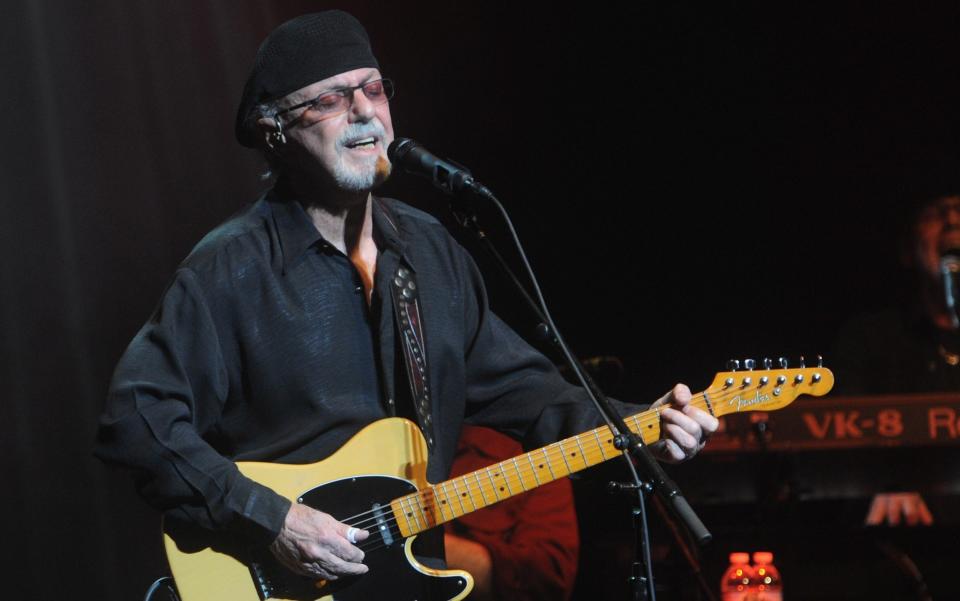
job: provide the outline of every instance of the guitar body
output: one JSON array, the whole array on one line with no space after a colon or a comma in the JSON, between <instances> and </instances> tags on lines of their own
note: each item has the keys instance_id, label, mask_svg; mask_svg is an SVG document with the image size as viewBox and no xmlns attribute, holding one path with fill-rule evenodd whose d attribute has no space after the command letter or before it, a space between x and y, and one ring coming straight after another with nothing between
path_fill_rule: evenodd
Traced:
<instances>
[{"instance_id":1,"label":"guitar body","mask_svg":"<svg viewBox=\"0 0 960 601\"><path fill-rule=\"evenodd\" d=\"M363 513L368 515L369 524L362 526L372 534L360 548L378 547L367 552L364 562L370 570L363 576L328 582L297 576L282 568L267 549L252 549L237 541L232 542L198 530L165 532L165 544L168 561L182 601L259 601L267 599L286 600L358 601L378 598L411 601L456 600L464 598L473 588L473 578L465 571L431 569L414 559L413 547L416 537L404 538L397 527L390 508L391 501L426 487L427 447L417 426L406 419L392 418L376 422L363 429L328 459L313 464L295 465L248 462L237 463L243 474L295 502L301 502L330 514L341 522ZM424 535L442 535L442 531L432 530Z\"/></svg>"}]
</instances>

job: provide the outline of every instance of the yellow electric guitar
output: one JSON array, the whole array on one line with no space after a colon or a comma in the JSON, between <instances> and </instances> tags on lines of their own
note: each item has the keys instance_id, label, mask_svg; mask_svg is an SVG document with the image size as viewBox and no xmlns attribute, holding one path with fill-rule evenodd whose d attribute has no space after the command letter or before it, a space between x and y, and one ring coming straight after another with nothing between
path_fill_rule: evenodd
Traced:
<instances>
[{"instance_id":1,"label":"yellow electric guitar","mask_svg":"<svg viewBox=\"0 0 960 601\"><path fill-rule=\"evenodd\" d=\"M391 418L368 425L329 458L313 464L297 465L244 462L237 464L242 473L290 499L325 511L344 523L368 530L372 535L360 544L370 571L363 576L327 582L293 575L274 560L267 549L246 547L241 543L209 538L215 535L198 531L165 533L167 558L182 601L342 600L361 601L376 599L412 601L460 600L473 589L472 577L465 571L431 569L417 562L410 547L417 534L481 508L621 455L613 444L610 429L601 427L433 486L426 481L427 447L418 427L405 419ZM727 372L718 374L709 388L694 396L693 404L717 416L744 411L769 411L783 408L801 394L821 396L833 387L833 373L822 367ZM625 419L628 426L650 444L661 437L658 409L650 409Z\"/></svg>"}]
</instances>

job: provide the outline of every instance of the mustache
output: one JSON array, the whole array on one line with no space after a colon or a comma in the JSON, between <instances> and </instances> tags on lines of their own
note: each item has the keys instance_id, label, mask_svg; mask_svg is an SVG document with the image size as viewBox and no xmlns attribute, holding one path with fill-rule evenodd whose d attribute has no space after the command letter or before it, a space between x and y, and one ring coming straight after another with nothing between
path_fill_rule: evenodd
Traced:
<instances>
[{"instance_id":1,"label":"mustache","mask_svg":"<svg viewBox=\"0 0 960 601\"><path fill-rule=\"evenodd\" d=\"M379 121L375 119L364 123L354 123L348 124L338 137L337 142L337 146L344 147L349 141L371 136L383 140L386 135L385 129Z\"/></svg>"}]
</instances>

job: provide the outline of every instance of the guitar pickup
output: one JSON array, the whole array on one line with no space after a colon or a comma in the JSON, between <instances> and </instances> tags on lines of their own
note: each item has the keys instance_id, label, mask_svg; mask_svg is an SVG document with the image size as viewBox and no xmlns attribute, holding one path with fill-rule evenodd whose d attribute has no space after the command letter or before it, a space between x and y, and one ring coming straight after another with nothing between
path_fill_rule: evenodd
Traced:
<instances>
[{"instance_id":1,"label":"guitar pickup","mask_svg":"<svg viewBox=\"0 0 960 601\"><path fill-rule=\"evenodd\" d=\"M388 524L382 505L378 503L373 503L373 509L374 515L376 519L377 527L385 546L390 547L395 541Z\"/></svg>"}]
</instances>

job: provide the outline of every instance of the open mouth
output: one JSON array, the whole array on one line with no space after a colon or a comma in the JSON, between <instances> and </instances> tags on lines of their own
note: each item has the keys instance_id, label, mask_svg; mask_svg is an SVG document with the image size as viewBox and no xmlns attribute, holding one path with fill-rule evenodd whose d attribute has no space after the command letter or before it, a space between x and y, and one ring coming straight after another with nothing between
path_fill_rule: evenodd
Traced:
<instances>
[{"instance_id":1,"label":"open mouth","mask_svg":"<svg viewBox=\"0 0 960 601\"><path fill-rule=\"evenodd\" d=\"M371 149L375 147L377 143L377 138L373 136L368 136L358 139L349 141L344 145L350 149Z\"/></svg>"}]
</instances>

